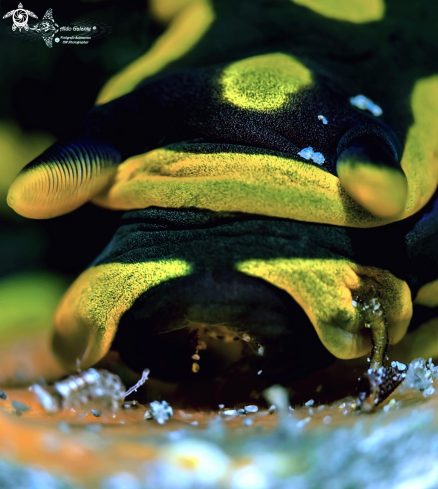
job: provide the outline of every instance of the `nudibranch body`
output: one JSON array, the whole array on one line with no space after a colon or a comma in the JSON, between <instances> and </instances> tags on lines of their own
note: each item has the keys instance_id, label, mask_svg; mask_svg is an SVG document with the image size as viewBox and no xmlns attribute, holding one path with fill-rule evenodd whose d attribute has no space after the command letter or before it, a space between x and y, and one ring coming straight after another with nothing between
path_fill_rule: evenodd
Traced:
<instances>
[{"instance_id":1,"label":"nudibranch body","mask_svg":"<svg viewBox=\"0 0 438 489\"><path fill-rule=\"evenodd\" d=\"M373 344L354 299L375 292L384 310L390 344L399 342L407 332L412 315L412 298L428 309L429 319L434 317L438 275L436 189L438 178L438 148L435 135L438 125L438 68L435 61L422 58L415 70L400 46L393 47L391 25L416 30L412 17L389 2L380 17L359 25L356 21L337 20L291 2L280 2L281 8L255 6L252 15L243 20L248 36L230 37L226 28L235 29L233 7L226 2L217 8L215 22L193 50L167 67L161 74L141 81L135 90L112 100L105 90L106 103L94 107L71 140L57 143L20 172L9 192L8 203L23 216L44 219L70 212L89 200L107 208L127 211L114 238L90 267L73 284L60 305L55 321L54 350L61 362L69 368L93 366L114 347L128 366L139 371L148 365L153 374L167 380L208 379L247 367L269 379L298 377L336 358L355 358L368 354ZM432 51L438 50L432 24L423 25L421 35ZM404 46L409 37L395 37Z\"/></svg>"}]
</instances>

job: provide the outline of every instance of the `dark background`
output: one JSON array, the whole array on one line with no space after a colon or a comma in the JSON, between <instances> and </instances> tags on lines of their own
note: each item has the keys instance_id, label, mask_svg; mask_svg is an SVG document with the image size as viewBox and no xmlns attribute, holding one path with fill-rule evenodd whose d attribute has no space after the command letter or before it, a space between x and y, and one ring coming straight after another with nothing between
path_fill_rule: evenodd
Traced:
<instances>
[{"instance_id":1,"label":"dark background","mask_svg":"<svg viewBox=\"0 0 438 489\"><path fill-rule=\"evenodd\" d=\"M166 26L156 24L149 13L147 2L140 0L79 1L65 0L61 2L32 0L22 1L24 8L34 12L40 20L48 8L52 8L54 20L59 26L68 25L79 19L88 19L109 26L111 32L103 38L91 40L88 45L65 45L53 43L53 48L48 48L42 40L32 41L12 33L12 18L1 19L8 12L17 8L19 0L0 0L0 121L16 123L25 135L43 131L55 139L66 137L92 107L99 91L109 78L148 50L154 39L162 33ZM120 213L107 211L89 204L70 214L46 221L35 221L22 218L3 206L0 215L0 278L16 272L43 269L59 272L71 279L88 265L108 241L117 227ZM1 160L7 156L0 154L0 169L6 165L18 165L18 162ZM0 140L9 136L0 130Z\"/></svg>"}]
</instances>

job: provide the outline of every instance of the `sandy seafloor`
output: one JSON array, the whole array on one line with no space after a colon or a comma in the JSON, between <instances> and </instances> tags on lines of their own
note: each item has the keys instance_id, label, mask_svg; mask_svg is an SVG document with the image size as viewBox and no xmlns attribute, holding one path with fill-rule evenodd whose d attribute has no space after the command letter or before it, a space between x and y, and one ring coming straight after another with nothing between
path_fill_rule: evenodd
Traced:
<instances>
[{"instance_id":1,"label":"sandy seafloor","mask_svg":"<svg viewBox=\"0 0 438 489\"><path fill-rule=\"evenodd\" d=\"M438 488L438 420L435 412L438 406L438 392L425 397L417 390L396 391L385 403L372 414L364 414L352 409L353 398L347 398L328 405L303 406L268 414L266 408L246 415L226 416L221 411L207 412L175 409L173 418L161 426L155 421L144 421L145 407L121 409L114 414L106 410L97 418L88 410L65 410L55 415L46 415L31 392L26 389L8 388L8 399L0 401L0 488L100 488L104 489L177 488L201 488L205 487L263 489L278 488ZM26 404L30 410L17 413L17 402Z\"/></svg>"}]
</instances>

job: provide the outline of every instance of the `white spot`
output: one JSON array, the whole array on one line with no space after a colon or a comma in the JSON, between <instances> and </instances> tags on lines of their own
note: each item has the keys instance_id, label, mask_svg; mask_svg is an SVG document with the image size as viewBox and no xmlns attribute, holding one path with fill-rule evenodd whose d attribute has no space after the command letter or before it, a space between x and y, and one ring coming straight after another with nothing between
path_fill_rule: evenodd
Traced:
<instances>
[{"instance_id":1,"label":"white spot","mask_svg":"<svg viewBox=\"0 0 438 489\"><path fill-rule=\"evenodd\" d=\"M146 411L144 418L146 420L155 420L158 424L162 425L170 419L173 415L173 410L167 402L163 400L164 401L158 402L160 401L154 401L150 403L150 410Z\"/></svg>"},{"instance_id":2,"label":"white spot","mask_svg":"<svg viewBox=\"0 0 438 489\"><path fill-rule=\"evenodd\" d=\"M237 415L237 411L235 410L229 409L231 410L225 410L221 413L225 416L235 416Z\"/></svg>"},{"instance_id":3,"label":"white spot","mask_svg":"<svg viewBox=\"0 0 438 489\"><path fill-rule=\"evenodd\" d=\"M381 108L372 101L363 95L357 95L357 96L350 98L350 103L354 106L362 110L367 110L371 112L375 117L379 117L383 112Z\"/></svg>"},{"instance_id":4,"label":"white spot","mask_svg":"<svg viewBox=\"0 0 438 489\"><path fill-rule=\"evenodd\" d=\"M326 425L330 424L332 420L332 417L330 416L325 416L323 419L323 423Z\"/></svg>"},{"instance_id":5,"label":"white spot","mask_svg":"<svg viewBox=\"0 0 438 489\"><path fill-rule=\"evenodd\" d=\"M257 375L261 375L262 374L262 370L258 371Z\"/></svg>"},{"instance_id":6,"label":"white spot","mask_svg":"<svg viewBox=\"0 0 438 489\"><path fill-rule=\"evenodd\" d=\"M391 365L393 368L397 368L399 371L403 371L406 370L407 367L406 364L400 363L402 362L394 361L391 364Z\"/></svg>"},{"instance_id":7,"label":"white spot","mask_svg":"<svg viewBox=\"0 0 438 489\"><path fill-rule=\"evenodd\" d=\"M245 408L244 408L246 412L251 413L256 413L258 411L258 407L255 405L247 405L249 406L245 406Z\"/></svg>"},{"instance_id":8,"label":"white spot","mask_svg":"<svg viewBox=\"0 0 438 489\"><path fill-rule=\"evenodd\" d=\"M314 404L314 400L312 399L308 401L305 403L305 406L312 406Z\"/></svg>"},{"instance_id":9,"label":"white spot","mask_svg":"<svg viewBox=\"0 0 438 489\"><path fill-rule=\"evenodd\" d=\"M325 125L329 124L328 123L327 118L326 120L325 116L321 115L318 115L318 119Z\"/></svg>"},{"instance_id":10,"label":"white spot","mask_svg":"<svg viewBox=\"0 0 438 489\"><path fill-rule=\"evenodd\" d=\"M352 303L353 307L357 307L357 302L353 300Z\"/></svg>"},{"instance_id":11,"label":"white spot","mask_svg":"<svg viewBox=\"0 0 438 489\"><path fill-rule=\"evenodd\" d=\"M298 155L305 159L314 161L316 163L320 165L322 165L325 161L325 157L321 154L323 153L315 152L314 151L312 147L307 147L298 152Z\"/></svg>"}]
</instances>

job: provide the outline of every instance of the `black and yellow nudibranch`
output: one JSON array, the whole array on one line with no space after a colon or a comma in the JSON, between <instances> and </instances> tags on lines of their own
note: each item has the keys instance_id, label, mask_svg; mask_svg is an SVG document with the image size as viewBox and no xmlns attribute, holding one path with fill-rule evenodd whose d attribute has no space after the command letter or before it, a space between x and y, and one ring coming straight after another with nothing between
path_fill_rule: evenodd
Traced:
<instances>
[{"instance_id":1,"label":"black and yellow nudibranch","mask_svg":"<svg viewBox=\"0 0 438 489\"><path fill-rule=\"evenodd\" d=\"M95 262L72 284L56 315L54 348L61 362L70 368L92 366L114 346L134 369L140 369L146 356L162 377L191 375L190 365L200 357L201 372L212 372L219 363L225 369L245 359L276 373L324 364L331 355L346 359L368 354L372 342L354 303L354 297L376 289L385 312L390 343L397 343L405 336L412 314L412 296L433 308L438 259L431 243L437 238L435 212L428 209L438 183L438 65L428 57L412 69L411 59L392 45L394 25L415 30L416 7L408 14L393 1L378 2L354 13L358 0L345 11L351 17L341 20L316 7L318 0L282 1L272 7L256 4L248 18L242 19L248 37L229 37L235 28L232 2L214 3L215 17L204 15L209 28L192 48L158 74L149 66L144 73L157 75L140 82L137 65L131 71L138 88L112 101L111 86L103 91L102 104L94 107L71 140L50 148L21 172L10 189L8 202L18 213L31 218L46 218L70 212L89 200L107 208L128 211L117 234ZM384 111L362 110L351 99L363 92ZM430 23L421 31L422 40L438 53L438 46ZM121 95L128 84L122 76L114 85L114 94ZM188 367L181 370L168 367L173 362ZM319 360L312 362L309 348Z\"/></svg>"}]
</instances>

